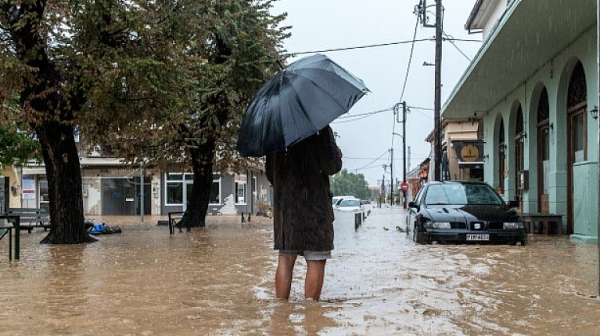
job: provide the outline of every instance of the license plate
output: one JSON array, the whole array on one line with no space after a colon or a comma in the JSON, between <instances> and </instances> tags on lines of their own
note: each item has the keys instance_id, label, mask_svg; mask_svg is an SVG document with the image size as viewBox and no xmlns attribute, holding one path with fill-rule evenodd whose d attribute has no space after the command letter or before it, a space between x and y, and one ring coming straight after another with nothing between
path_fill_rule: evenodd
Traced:
<instances>
[{"instance_id":1,"label":"license plate","mask_svg":"<svg viewBox=\"0 0 600 336\"><path fill-rule=\"evenodd\" d=\"M467 234L466 236L466 240L469 241L489 241L489 234Z\"/></svg>"}]
</instances>

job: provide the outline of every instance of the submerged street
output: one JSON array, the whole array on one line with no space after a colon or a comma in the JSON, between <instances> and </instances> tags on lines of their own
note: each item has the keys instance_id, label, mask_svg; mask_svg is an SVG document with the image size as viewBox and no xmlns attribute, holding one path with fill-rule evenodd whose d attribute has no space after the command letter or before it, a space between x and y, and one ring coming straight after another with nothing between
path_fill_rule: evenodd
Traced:
<instances>
[{"instance_id":1,"label":"submerged street","mask_svg":"<svg viewBox=\"0 0 600 336\"><path fill-rule=\"evenodd\" d=\"M123 234L100 236L98 242L86 245L38 245L46 233L39 229L30 234L22 233L21 261L8 262L7 241L0 241L0 319L0 335L434 335L597 335L600 316L600 301L596 296L598 260L597 245L572 245L566 236L532 235L528 246L472 246L416 245L399 228L404 228L404 211L399 208L376 209L356 231L352 213L336 213L334 254L327 266L321 303L303 300L304 260L299 257L290 302L274 300L273 281L277 255L272 249L272 225L269 219L253 217L251 223L239 223L239 217L208 217L207 227L169 236L167 226L156 226L157 217L147 218L146 224L138 224L140 218L104 217L106 225L121 225Z\"/></svg>"}]
</instances>

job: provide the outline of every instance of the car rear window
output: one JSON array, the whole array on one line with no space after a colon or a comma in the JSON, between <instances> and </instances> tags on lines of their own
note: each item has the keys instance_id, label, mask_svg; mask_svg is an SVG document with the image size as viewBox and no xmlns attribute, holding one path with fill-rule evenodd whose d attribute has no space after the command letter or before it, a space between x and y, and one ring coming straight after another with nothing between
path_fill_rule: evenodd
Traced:
<instances>
[{"instance_id":1,"label":"car rear window","mask_svg":"<svg viewBox=\"0 0 600 336\"><path fill-rule=\"evenodd\" d=\"M343 200L340 204L341 207L347 207L356 206L360 206L360 201L358 200Z\"/></svg>"}]
</instances>

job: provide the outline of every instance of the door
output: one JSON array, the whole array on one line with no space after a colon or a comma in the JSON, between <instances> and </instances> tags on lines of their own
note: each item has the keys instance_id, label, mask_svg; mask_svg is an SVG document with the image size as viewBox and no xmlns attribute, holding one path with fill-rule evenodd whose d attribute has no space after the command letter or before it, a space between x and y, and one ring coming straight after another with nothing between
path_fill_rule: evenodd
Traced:
<instances>
[{"instance_id":1,"label":"door","mask_svg":"<svg viewBox=\"0 0 600 336\"><path fill-rule=\"evenodd\" d=\"M38 178L39 201L38 207L44 209L46 209L46 211L49 215L49 195L48 182L46 177L44 176L39 175Z\"/></svg>"},{"instance_id":2,"label":"door","mask_svg":"<svg viewBox=\"0 0 600 336\"><path fill-rule=\"evenodd\" d=\"M567 223L567 234L572 234L574 230L574 168L575 164L586 160L586 152L587 134L585 125L586 125L586 113L587 104L581 104L570 110L568 114L568 149L568 185L567 206L568 210Z\"/></svg>"},{"instance_id":3,"label":"door","mask_svg":"<svg viewBox=\"0 0 600 336\"><path fill-rule=\"evenodd\" d=\"M537 151L538 189L538 212L543 213L549 213L549 147L549 129L550 131L547 120L544 124L538 125L538 142L537 146L538 152Z\"/></svg>"}]
</instances>

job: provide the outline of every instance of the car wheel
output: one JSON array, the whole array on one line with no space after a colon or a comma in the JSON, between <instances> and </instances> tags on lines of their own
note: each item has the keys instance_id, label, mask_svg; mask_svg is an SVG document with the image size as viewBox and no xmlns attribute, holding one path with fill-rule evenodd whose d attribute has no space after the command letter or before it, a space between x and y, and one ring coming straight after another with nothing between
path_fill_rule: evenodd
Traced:
<instances>
[{"instance_id":1,"label":"car wheel","mask_svg":"<svg viewBox=\"0 0 600 336\"><path fill-rule=\"evenodd\" d=\"M412 240L417 243L420 244L425 244L425 233L420 231L417 227L415 222L415 224L413 224L412 236Z\"/></svg>"},{"instance_id":2,"label":"car wheel","mask_svg":"<svg viewBox=\"0 0 600 336\"><path fill-rule=\"evenodd\" d=\"M412 234L412 240L415 242L417 242L417 228L415 223L413 223L411 232Z\"/></svg>"}]
</instances>

